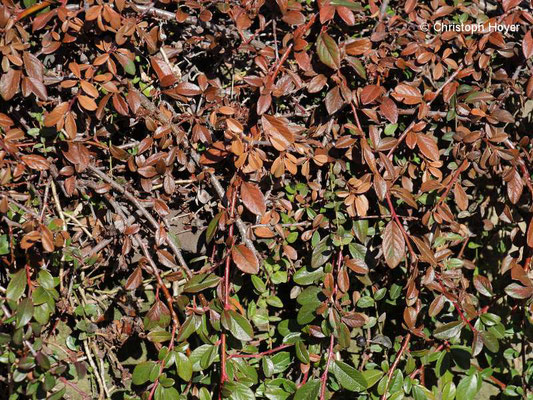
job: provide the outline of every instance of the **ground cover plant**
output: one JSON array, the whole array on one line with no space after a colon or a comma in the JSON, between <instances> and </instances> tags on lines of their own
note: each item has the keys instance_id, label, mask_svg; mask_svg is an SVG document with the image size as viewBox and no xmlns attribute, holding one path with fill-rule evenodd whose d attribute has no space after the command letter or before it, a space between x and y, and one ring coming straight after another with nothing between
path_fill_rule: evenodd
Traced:
<instances>
[{"instance_id":1,"label":"ground cover plant","mask_svg":"<svg viewBox=\"0 0 533 400\"><path fill-rule=\"evenodd\" d=\"M0 1L0 398L11 399L373 399L420 399L533 398L533 318L533 186L531 177L533 152L533 12L530 1L512 0L206 0Z\"/></svg>"}]
</instances>

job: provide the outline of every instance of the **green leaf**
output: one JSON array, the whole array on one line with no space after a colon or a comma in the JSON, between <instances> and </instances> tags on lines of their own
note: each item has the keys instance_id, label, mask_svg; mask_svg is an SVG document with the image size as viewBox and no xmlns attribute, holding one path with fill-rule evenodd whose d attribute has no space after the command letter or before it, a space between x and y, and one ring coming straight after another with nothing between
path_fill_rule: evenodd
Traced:
<instances>
[{"instance_id":1,"label":"green leaf","mask_svg":"<svg viewBox=\"0 0 533 400\"><path fill-rule=\"evenodd\" d=\"M155 329L150 332L149 332L147 336L149 340L155 343L159 343L163 342L168 341L171 339L171 333L167 331L162 328L158 327L155 328Z\"/></svg>"},{"instance_id":2,"label":"green leaf","mask_svg":"<svg viewBox=\"0 0 533 400\"><path fill-rule=\"evenodd\" d=\"M192 377L192 364L189 358L185 354L181 353L176 353L176 362L177 372L179 377L186 382L190 381Z\"/></svg>"},{"instance_id":3,"label":"green leaf","mask_svg":"<svg viewBox=\"0 0 533 400\"><path fill-rule=\"evenodd\" d=\"M309 272L306 267L302 267L294 274L293 279L296 284L301 285L309 285L313 283L324 275L323 269L322 267L312 271L313 272Z\"/></svg>"},{"instance_id":4,"label":"green leaf","mask_svg":"<svg viewBox=\"0 0 533 400\"><path fill-rule=\"evenodd\" d=\"M152 370L157 364L152 361L145 361L147 362L142 362L136 365L133 372L132 379L132 383L136 385L141 385L147 382L150 378L150 374Z\"/></svg>"},{"instance_id":5,"label":"green leaf","mask_svg":"<svg viewBox=\"0 0 533 400\"><path fill-rule=\"evenodd\" d=\"M331 367L334 374L336 378L342 387L346 389L351 391L358 392L364 391L367 387L367 383L363 374L359 371L347 364L341 361L335 361Z\"/></svg>"},{"instance_id":6,"label":"green leaf","mask_svg":"<svg viewBox=\"0 0 533 400\"><path fill-rule=\"evenodd\" d=\"M250 388L243 384L238 382L226 382L222 390L224 397L227 397L232 400L255 400L255 396L253 392Z\"/></svg>"},{"instance_id":7,"label":"green leaf","mask_svg":"<svg viewBox=\"0 0 533 400\"><path fill-rule=\"evenodd\" d=\"M446 340L454 337L458 335L463 327L463 323L460 321L455 321L440 326L434 330L433 335L436 339Z\"/></svg>"},{"instance_id":8,"label":"green leaf","mask_svg":"<svg viewBox=\"0 0 533 400\"><path fill-rule=\"evenodd\" d=\"M337 44L333 38L324 32L325 33L320 34L316 42L318 55L321 62L333 69L336 70L340 68L341 60L339 48Z\"/></svg>"},{"instance_id":9,"label":"green leaf","mask_svg":"<svg viewBox=\"0 0 533 400\"><path fill-rule=\"evenodd\" d=\"M19 328L25 325L30 321L33 316L34 308L33 304L30 298L24 298L19 304L17 308L16 315L16 327Z\"/></svg>"},{"instance_id":10,"label":"green leaf","mask_svg":"<svg viewBox=\"0 0 533 400\"><path fill-rule=\"evenodd\" d=\"M299 340L301 341L296 342L295 347L296 355L299 360L303 363L308 365L310 360L309 356L309 352L306 345L303 341Z\"/></svg>"},{"instance_id":11,"label":"green leaf","mask_svg":"<svg viewBox=\"0 0 533 400\"><path fill-rule=\"evenodd\" d=\"M21 297L25 290L27 285L26 274L25 269L21 269L14 274L11 279L7 287L6 296L8 300L17 301Z\"/></svg>"},{"instance_id":12,"label":"green leaf","mask_svg":"<svg viewBox=\"0 0 533 400\"><path fill-rule=\"evenodd\" d=\"M206 243L209 244L214 237L215 233L216 233L219 221L223 213L222 211L215 215L215 217L211 221L208 226L206 232Z\"/></svg>"},{"instance_id":13,"label":"green leaf","mask_svg":"<svg viewBox=\"0 0 533 400\"><path fill-rule=\"evenodd\" d=\"M375 385L380 379L383 375L383 371L375 369L373 370L367 370L362 372L362 374L367 383L367 388L369 388Z\"/></svg>"},{"instance_id":14,"label":"green leaf","mask_svg":"<svg viewBox=\"0 0 533 400\"><path fill-rule=\"evenodd\" d=\"M331 0L330 3L331 6L340 6L348 8L352 10L357 10L361 9L361 7L360 3L356 3L351 0Z\"/></svg>"},{"instance_id":15,"label":"green leaf","mask_svg":"<svg viewBox=\"0 0 533 400\"><path fill-rule=\"evenodd\" d=\"M45 289L49 290L54 288L55 287L53 275L52 277L51 273L46 270L43 269L39 271L38 277L38 281L40 285L41 286Z\"/></svg>"},{"instance_id":16,"label":"green leaf","mask_svg":"<svg viewBox=\"0 0 533 400\"><path fill-rule=\"evenodd\" d=\"M488 331L483 331L485 332L480 332L481 338L484 344L487 348L489 350L494 353L497 353L499 350L499 343L497 338L492 333Z\"/></svg>"},{"instance_id":17,"label":"green leaf","mask_svg":"<svg viewBox=\"0 0 533 400\"><path fill-rule=\"evenodd\" d=\"M472 374L474 375L464 377L460 382L457 387L456 398L462 400L473 400L478 390L478 378L476 374Z\"/></svg>"},{"instance_id":18,"label":"green leaf","mask_svg":"<svg viewBox=\"0 0 533 400\"><path fill-rule=\"evenodd\" d=\"M320 387L320 380L315 379L309 381L305 384L300 387L296 392L293 400L315 400L318 398Z\"/></svg>"},{"instance_id":19,"label":"green leaf","mask_svg":"<svg viewBox=\"0 0 533 400\"><path fill-rule=\"evenodd\" d=\"M249 341L253 339L253 329L249 321L244 317L236 312L232 310L226 310L223 314L223 318L222 322L226 329L230 331L235 338L245 341Z\"/></svg>"},{"instance_id":20,"label":"green leaf","mask_svg":"<svg viewBox=\"0 0 533 400\"><path fill-rule=\"evenodd\" d=\"M10 254L10 250L9 239L7 234L2 234L4 235L0 235L0 255L5 255Z\"/></svg>"},{"instance_id":21,"label":"green leaf","mask_svg":"<svg viewBox=\"0 0 533 400\"><path fill-rule=\"evenodd\" d=\"M218 285L221 279L221 278L213 274L199 274L195 275L184 285L183 292L188 293L196 293L208 288L214 287Z\"/></svg>"}]
</instances>

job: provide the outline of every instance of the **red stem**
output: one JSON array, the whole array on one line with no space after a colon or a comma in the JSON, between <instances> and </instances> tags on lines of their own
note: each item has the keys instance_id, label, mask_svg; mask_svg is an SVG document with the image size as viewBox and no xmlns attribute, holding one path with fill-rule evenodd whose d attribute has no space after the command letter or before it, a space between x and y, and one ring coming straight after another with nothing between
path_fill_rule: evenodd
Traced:
<instances>
[{"instance_id":1,"label":"red stem","mask_svg":"<svg viewBox=\"0 0 533 400\"><path fill-rule=\"evenodd\" d=\"M226 371L227 354L226 351L226 335L223 331L221 338L221 374L220 381L219 400L221 397L221 390L224 383L228 378ZM230 307L229 295L230 291L230 283L229 279L230 273L230 266L231 262L230 251L226 257L224 280L224 310L228 310ZM230 219L233 219L235 209L236 197L236 190L234 187L233 192L231 205L230 212ZM234 225L232 221L229 230L229 239L232 246L233 244Z\"/></svg>"},{"instance_id":2,"label":"red stem","mask_svg":"<svg viewBox=\"0 0 533 400\"><path fill-rule=\"evenodd\" d=\"M229 358L259 358L263 356L269 355L289 347L293 346L293 344L284 344L272 349L255 354L234 354L229 356Z\"/></svg>"},{"instance_id":3,"label":"red stem","mask_svg":"<svg viewBox=\"0 0 533 400\"><path fill-rule=\"evenodd\" d=\"M386 387L384 392L381 398L381 400L385 400L388 392L388 388L393 374L403 354L406 350L409 344L410 339L411 337L411 333L408 333L405 338L401 348L400 349L392 366L388 373L388 377Z\"/></svg>"},{"instance_id":4,"label":"red stem","mask_svg":"<svg viewBox=\"0 0 533 400\"><path fill-rule=\"evenodd\" d=\"M437 207L442 204L442 203L447 197L453 185L458 178L461 172L467 168L469 164L469 163L465 158L462 163L456 170L447 186L445 191L439 200L436 207Z\"/></svg>"}]
</instances>

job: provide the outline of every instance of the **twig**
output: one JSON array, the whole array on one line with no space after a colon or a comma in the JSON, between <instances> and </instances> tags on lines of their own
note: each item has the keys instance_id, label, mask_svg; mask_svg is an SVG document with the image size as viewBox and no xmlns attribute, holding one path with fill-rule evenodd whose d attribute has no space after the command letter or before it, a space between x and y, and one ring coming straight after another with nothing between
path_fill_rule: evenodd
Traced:
<instances>
[{"instance_id":1,"label":"twig","mask_svg":"<svg viewBox=\"0 0 533 400\"><path fill-rule=\"evenodd\" d=\"M87 339L83 341L83 347L88 359L90 365L93 370L98 384L99 390L99 399L103 399L105 394L104 389L104 385L101 378L97 367L93 359L91 351L87 343Z\"/></svg>"},{"instance_id":2,"label":"twig","mask_svg":"<svg viewBox=\"0 0 533 400\"><path fill-rule=\"evenodd\" d=\"M453 185L458 178L461 173L467 168L468 168L469 164L468 160L465 159L459 167L455 170L451 179L447 186L445 191L441 197L440 198L436 206L438 208L447 197Z\"/></svg>"},{"instance_id":3,"label":"twig","mask_svg":"<svg viewBox=\"0 0 533 400\"><path fill-rule=\"evenodd\" d=\"M321 378L320 400L324 400L325 399L325 395L327 379L329 370L330 362L333 357L334 339L334 335L333 332L330 336L330 342L327 359L326 366L323 374Z\"/></svg>"},{"instance_id":4,"label":"twig","mask_svg":"<svg viewBox=\"0 0 533 400\"><path fill-rule=\"evenodd\" d=\"M400 136L395 144L391 148L386 156L390 158L396 149L403 141L407 135L416 123L417 119L415 118L403 132ZM453 81L462 69L462 65L459 65L458 69L443 83L435 93L435 97L430 101L427 104L428 107L436 100L439 95L446 85ZM385 167L383 166L379 169L381 170Z\"/></svg>"},{"instance_id":5,"label":"twig","mask_svg":"<svg viewBox=\"0 0 533 400\"><path fill-rule=\"evenodd\" d=\"M180 325L178 318L173 306L173 298L170 293L168 289L162 280L161 275L157 266L149 252L146 246L138 233L133 235L133 238L142 251L149 263L151 268L151 272L155 277L159 287L162 291L169 308L169 309L173 323L178 329ZM112 196L108 195L106 197L107 201L111 204L117 213L122 217L124 221L127 221L127 218L122 206L116 202Z\"/></svg>"},{"instance_id":6,"label":"twig","mask_svg":"<svg viewBox=\"0 0 533 400\"><path fill-rule=\"evenodd\" d=\"M230 302L229 298L230 288L230 283L229 279L231 259L229 252L226 256L223 291L224 297L224 312L230 309ZM220 382L219 399L220 397L224 383L228 378L226 370L227 355L226 342L226 334L224 331L221 336L221 373ZM232 198L230 213L230 219L233 219L235 211L236 195L237 191L234 187ZM234 225L232 222L229 229L228 238L230 245L233 246Z\"/></svg>"},{"instance_id":7,"label":"twig","mask_svg":"<svg viewBox=\"0 0 533 400\"><path fill-rule=\"evenodd\" d=\"M139 200L121 185L100 170L91 165L87 168L101 179L108 183L116 190L123 195L143 214L153 227L155 230L159 229L159 224L147 210L139 201ZM180 266L189 278L192 277L192 272L188 267L184 259L180 249L170 236L167 235L166 242L176 256L180 264Z\"/></svg>"},{"instance_id":8,"label":"twig","mask_svg":"<svg viewBox=\"0 0 533 400\"><path fill-rule=\"evenodd\" d=\"M162 123L170 126L172 130L175 134L179 134L180 132L177 126L165 115L158 110L156 106L130 83L129 90L137 95L140 99L141 105L151 113ZM234 219L242 239L247 247L253 252L255 256L259 259L259 255L250 239L248 238L246 226L237 214ZM211 183L224 206L228 207L228 203L225 192L217 177L213 173L209 173L209 178ZM200 162L200 155L192 149L190 149L192 159L194 160L198 167L203 168Z\"/></svg>"}]
</instances>

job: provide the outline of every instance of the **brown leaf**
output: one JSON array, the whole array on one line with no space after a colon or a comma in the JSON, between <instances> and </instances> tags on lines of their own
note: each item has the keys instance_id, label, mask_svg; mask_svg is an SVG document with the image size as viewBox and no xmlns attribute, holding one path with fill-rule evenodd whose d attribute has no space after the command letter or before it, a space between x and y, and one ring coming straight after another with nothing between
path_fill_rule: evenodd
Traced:
<instances>
[{"instance_id":1,"label":"brown leaf","mask_svg":"<svg viewBox=\"0 0 533 400\"><path fill-rule=\"evenodd\" d=\"M325 105L329 115L333 114L341 108L344 103L344 101L341 96L340 91L338 86L336 86L328 92L325 98Z\"/></svg>"},{"instance_id":2,"label":"brown leaf","mask_svg":"<svg viewBox=\"0 0 533 400\"><path fill-rule=\"evenodd\" d=\"M15 70L10 67L7 72L2 75L0 79L0 94L5 101L10 100L19 90L20 82L22 74L19 70Z\"/></svg>"},{"instance_id":3,"label":"brown leaf","mask_svg":"<svg viewBox=\"0 0 533 400\"><path fill-rule=\"evenodd\" d=\"M363 105L369 104L375 101L382 93L382 89L380 86L376 85L368 85L362 90L361 95L361 101Z\"/></svg>"},{"instance_id":4,"label":"brown leaf","mask_svg":"<svg viewBox=\"0 0 533 400\"><path fill-rule=\"evenodd\" d=\"M233 261L238 268L242 271L249 274L257 274L259 271L259 262L253 252L249 249L243 244L239 244L241 245L234 246L231 251Z\"/></svg>"},{"instance_id":5,"label":"brown leaf","mask_svg":"<svg viewBox=\"0 0 533 400\"><path fill-rule=\"evenodd\" d=\"M96 103L93 99L89 97L84 95L79 95L78 100L79 104L85 109L89 111L93 111L97 109L97 107Z\"/></svg>"},{"instance_id":6,"label":"brown leaf","mask_svg":"<svg viewBox=\"0 0 533 400\"><path fill-rule=\"evenodd\" d=\"M46 226L42 225L40 226L41 230L41 240L43 247L43 249L47 252L53 252L55 248L54 244L53 235L51 231L46 227Z\"/></svg>"},{"instance_id":7,"label":"brown leaf","mask_svg":"<svg viewBox=\"0 0 533 400\"><path fill-rule=\"evenodd\" d=\"M524 184L520 175L516 169L513 169L511 173L510 179L507 183L507 193L510 200L512 204L517 204L522 194Z\"/></svg>"},{"instance_id":8,"label":"brown leaf","mask_svg":"<svg viewBox=\"0 0 533 400\"><path fill-rule=\"evenodd\" d=\"M44 126L46 127L50 127L55 126L60 119L64 118L66 113L68 109L68 104L69 103L65 102L58 105L49 113L44 117Z\"/></svg>"},{"instance_id":9,"label":"brown leaf","mask_svg":"<svg viewBox=\"0 0 533 400\"><path fill-rule=\"evenodd\" d=\"M257 215L264 215L266 212L266 206L265 199L261 191L257 185L252 183L244 182L241 185L241 197L244 204L251 212Z\"/></svg>"},{"instance_id":10,"label":"brown leaf","mask_svg":"<svg viewBox=\"0 0 533 400\"><path fill-rule=\"evenodd\" d=\"M190 97L198 95L202 93L201 89L196 85L192 83L188 82L182 82L176 86L175 91L177 94L185 96Z\"/></svg>"},{"instance_id":11,"label":"brown leaf","mask_svg":"<svg viewBox=\"0 0 533 400\"><path fill-rule=\"evenodd\" d=\"M262 94L259 98L257 104L257 113L258 115L262 115L266 112L267 112L270 107L272 101L272 97L270 93L266 93L268 94Z\"/></svg>"},{"instance_id":12,"label":"brown leaf","mask_svg":"<svg viewBox=\"0 0 533 400\"><path fill-rule=\"evenodd\" d=\"M468 199L466 193L462 187L461 184L457 182L454 187L454 198L457 205L459 209L463 211L467 210L468 206Z\"/></svg>"},{"instance_id":13,"label":"brown leaf","mask_svg":"<svg viewBox=\"0 0 533 400\"><path fill-rule=\"evenodd\" d=\"M383 97L382 101L380 105L380 110L384 117L390 122L394 124L397 123L398 117L398 109L395 102L391 99L388 97Z\"/></svg>"},{"instance_id":14,"label":"brown leaf","mask_svg":"<svg viewBox=\"0 0 533 400\"><path fill-rule=\"evenodd\" d=\"M286 150L294 141L294 137L291 131L288 126L288 122L284 119L268 115L262 115L262 122L265 132L271 141L273 145L277 150L282 151Z\"/></svg>"},{"instance_id":15,"label":"brown leaf","mask_svg":"<svg viewBox=\"0 0 533 400\"><path fill-rule=\"evenodd\" d=\"M529 226L527 232L527 243L529 247L533 248L533 216L530 221Z\"/></svg>"},{"instance_id":16,"label":"brown leaf","mask_svg":"<svg viewBox=\"0 0 533 400\"><path fill-rule=\"evenodd\" d=\"M400 262L404 258L405 252L405 241L400 228L394 220L391 220L386 227L383 234L383 240L382 247L385 258L387 265L391 268L395 268Z\"/></svg>"},{"instance_id":17,"label":"brown leaf","mask_svg":"<svg viewBox=\"0 0 533 400\"><path fill-rule=\"evenodd\" d=\"M525 58L528 59L532 56L533 56L533 40L531 30L527 32L527 33L524 37L522 45L523 53Z\"/></svg>"},{"instance_id":18,"label":"brown leaf","mask_svg":"<svg viewBox=\"0 0 533 400\"><path fill-rule=\"evenodd\" d=\"M417 0L407 0L405 4L404 9L407 14L409 14L413 11L414 11L417 5Z\"/></svg>"},{"instance_id":19,"label":"brown leaf","mask_svg":"<svg viewBox=\"0 0 533 400\"><path fill-rule=\"evenodd\" d=\"M30 155L25 155L21 156L21 159L29 168L41 171L49 170L48 169L50 166L49 161L48 163L47 159L42 156L33 154L28 154Z\"/></svg>"},{"instance_id":20,"label":"brown leaf","mask_svg":"<svg viewBox=\"0 0 533 400\"><path fill-rule=\"evenodd\" d=\"M417 144L423 155L433 161L437 161L439 158L439 150L436 142L431 136L423 134L417 134Z\"/></svg>"},{"instance_id":21,"label":"brown leaf","mask_svg":"<svg viewBox=\"0 0 533 400\"><path fill-rule=\"evenodd\" d=\"M127 280L125 286L124 285L125 290L134 290L138 288L141 285L142 281L142 269L138 266L131 274Z\"/></svg>"},{"instance_id":22,"label":"brown leaf","mask_svg":"<svg viewBox=\"0 0 533 400\"><path fill-rule=\"evenodd\" d=\"M419 89L406 84L400 83L394 90L393 94L398 100L402 101L406 104L411 105L419 104L422 100L422 96Z\"/></svg>"}]
</instances>

